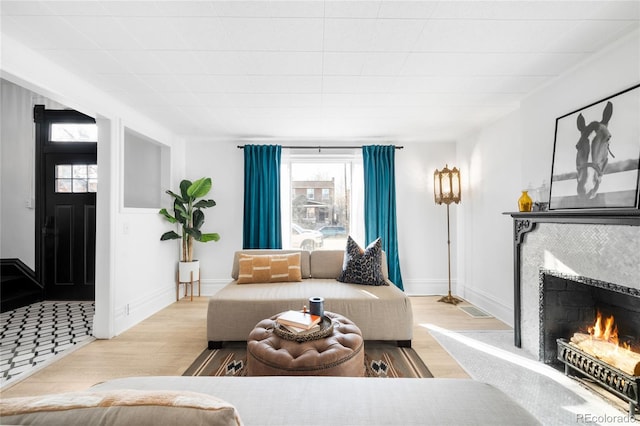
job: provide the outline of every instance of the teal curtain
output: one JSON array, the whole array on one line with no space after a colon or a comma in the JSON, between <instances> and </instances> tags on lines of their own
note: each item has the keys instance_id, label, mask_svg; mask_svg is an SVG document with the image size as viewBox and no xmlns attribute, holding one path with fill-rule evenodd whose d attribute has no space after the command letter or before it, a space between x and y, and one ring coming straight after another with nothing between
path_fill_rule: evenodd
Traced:
<instances>
[{"instance_id":1,"label":"teal curtain","mask_svg":"<svg viewBox=\"0 0 640 426\"><path fill-rule=\"evenodd\" d=\"M363 148L365 220L365 236L367 245L379 237L382 239L383 250L386 251L390 280L398 287L404 291L400 267L398 249L396 208L395 173L395 145L386 146L370 145Z\"/></svg>"},{"instance_id":2,"label":"teal curtain","mask_svg":"<svg viewBox=\"0 0 640 426\"><path fill-rule=\"evenodd\" d=\"M245 145L244 150L244 204L243 249L282 249L281 215L280 202L280 180L281 146L277 145Z\"/></svg>"}]
</instances>

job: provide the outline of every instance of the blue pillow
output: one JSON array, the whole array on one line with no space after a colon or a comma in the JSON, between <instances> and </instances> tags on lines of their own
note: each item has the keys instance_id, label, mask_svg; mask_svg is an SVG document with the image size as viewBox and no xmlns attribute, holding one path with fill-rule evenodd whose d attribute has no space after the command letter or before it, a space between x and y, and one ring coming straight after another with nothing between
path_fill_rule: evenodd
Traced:
<instances>
[{"instance_id":1,"label":"blue pillow","mask_svg":"<svg viewBox=\"0 0 640 426\"><path fill-rule=\"evenodd\" d=\"M344 257L343 269L337 280L341 282L376 286L389 285L382 275L382 245L380 237L363 250L349 235Z\"/></svg>"}]
</instances>

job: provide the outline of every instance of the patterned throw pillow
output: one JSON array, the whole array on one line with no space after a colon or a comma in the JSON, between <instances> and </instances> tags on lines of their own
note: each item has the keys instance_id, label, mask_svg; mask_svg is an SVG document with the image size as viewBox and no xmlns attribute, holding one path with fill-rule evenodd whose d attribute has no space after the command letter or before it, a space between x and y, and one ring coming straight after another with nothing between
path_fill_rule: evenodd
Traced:
<instances>
[{"instance_id":1,"label":"patterned throw pillow","mask_svg":"<svg viewBox=\"0 0 640 426\"><path fill-rule=\"evenodd\" d=\"M381 266L382 262L382 245L380 237L363 250L349 235L344 257L343 270L337 280L343 282L376 286L389 285L383 277Z\"/></svg>"},{"instance_id":2,"label":"patterned throw pillow","mask_svg":"<svg viewBox=\"0 0 640 426\"><path fill-rule=\"evenodd\" d=\"M290 254L264 255L254 255L240 254L239 261L239 274L237 280L238 284L259 283L288 282L302 281L300 262L301 262L301 253L292 253Z\"/></svg>"}]
</instances>

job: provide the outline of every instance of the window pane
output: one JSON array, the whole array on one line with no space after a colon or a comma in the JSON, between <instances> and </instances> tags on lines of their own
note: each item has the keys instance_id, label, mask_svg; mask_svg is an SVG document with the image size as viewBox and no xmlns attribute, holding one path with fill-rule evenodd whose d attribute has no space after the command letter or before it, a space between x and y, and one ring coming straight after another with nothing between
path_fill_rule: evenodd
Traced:
<instances>
[{"instance_id":1,"label":"window pane","mask_svg":"<svg viewBox=\"0 0 640 426\"><path fill-rule=\"evenodd\" d=\"M70 179L57 179L56 182L56 192L61 193L70 193L72 188L72 180Z\"/></svg>"},{"instance_id":2,"label":"window pane","mask_svg":"<svg viewBox=\"0 0 640 426\"><path fill-rule=\"evenodd\" d=\"M71 178L71 172L72 168L71 165L57 165L56 168L56 178Z\"/></svg>"},{"instance_id":3,"label":"window pane","mask_svg":"<svg viewBox=\"0 0 640 426\"><path fill-rule=\"evenodd\" d=\"M97 180L98 174L98 166L94 164L92 165L88 165L88 177L91 178L96 178Z\"/></svg>"},{"instance_id":4,"label":"window pane","mask_svg":"<svg viewBox=\"0 0 640 426\"><path fill-rule=\"evenodd\" d=\"M84 179L74 179L73 182L73 192L76 193L86 193L87 191L87 181Z\"/></svg>"},{"instance_id":5,"label":"window pane","mask_svg":"<svg viewBox=\"0 0 640 426\"><path fill-rule=\"evenodd\" d=\"M53 123L51 126L51 131L50 140L53 142L97 142L97 125L93 123L86 124L70 123Z\"/></svg>"},{"instance_id":6,"label":"window pane","mask_svg":"<svg viewBox=\"0 0 640 426\"><path fill-rule=\"evenodd\" d=\"M96 193L97 191L97 187L98 183L97 179L89 179L88 182L88 192Z\"/></svg>"},{"instance_id":7,"label":"window pane","mask_svg":"<svg viewBox=\"0 0 640 426\"><path fill-rule=\"evenodd\" d=\"M85 165L73 165L73 178L86 178L87 176L87 166Z\"/></svg>"}]
</instances>

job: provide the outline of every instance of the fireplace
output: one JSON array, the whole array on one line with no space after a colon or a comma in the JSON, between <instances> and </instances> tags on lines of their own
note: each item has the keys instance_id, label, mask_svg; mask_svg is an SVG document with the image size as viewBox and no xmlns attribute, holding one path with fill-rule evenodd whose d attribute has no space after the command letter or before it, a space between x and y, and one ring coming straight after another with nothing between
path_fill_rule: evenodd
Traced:
<instances>
[{"instance_id":1,"label":"fireplace","mask_svg":"<svg viewBox=\"0 0 640 426\"><path fill-rule=\"evenodd\" d=\"M568 276L593 283L602 283L604 287L611 284L631 289L636 295L640 288L640 211L634 210L633 214L597 216L595 212L585 213L547 212L513 213L514 249L514 328L515 344L536 357L540 357L540 304L542 300L540 289L540 274L545 271L561 277ZM593 317L593 312L584 314Z\"/></svg>"},{"instance_id":2,"label":"fireplace","mask_svg":"<svg viewBox=\"0 0 640 426\"><path fill-rule=\"evenodd\" d=\"M633 289L598 280L561 274L554 271L540 270L540 300L539 307L540 329L540 346L539 359L545 363L564 368L565 374L585 377L629 403L629 414L633 415L640 404L640 378L635 371L623 371L611 364L571 343L576 333L590 334L589 328L593 327L596 318L610 318L615 324L618 340L638 353L640 346L640 290Z\"/></svg>"},{"instance_id":3,"label":"fireplace","mask_svg":"<svg viewBox=\"0 0 640 426\"><path fill-rule=\"evenodd\" d=\"M579 331L587 333L587 328L593 325L598 311L605 317L614 316L620 341L629 344L635 352L640 351L640 290L586 277L579 277L562 274L555 271L540 270L540 301L539 305L540 335L539 359L548 364L557 364L557 339L562 338L569 340L574 333Z\"/></svg>"},{"instance_id":4,"label":"fireplace","mask_svg":"<svg viewBox=\"0 0 640 426\"><path fill-rule=\"evenodd\" d=\"M623 341L627 340L637 349L640 345L640 210L633 209L626 211L604 211L513 213L514 253L514 343L543 362L572 373L579 371L576 375L589 377L614 394L629 402L629 413L637 412L640 377L618 375L619 370L611 368L593 357L584 355L564 344L575 332L584 331L593 323L598 309L605 315L614 315Z\"/></svg>"}]
</instances>

